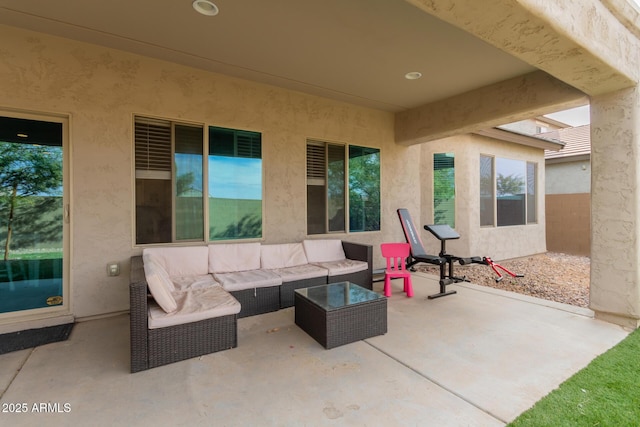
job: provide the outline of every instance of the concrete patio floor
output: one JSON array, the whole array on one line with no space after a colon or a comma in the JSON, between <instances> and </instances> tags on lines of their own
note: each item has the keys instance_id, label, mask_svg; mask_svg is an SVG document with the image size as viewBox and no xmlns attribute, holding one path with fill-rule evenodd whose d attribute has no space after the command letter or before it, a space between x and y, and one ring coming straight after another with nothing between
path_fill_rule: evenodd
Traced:
<instances>
[{"instance_id":1,"label":"concrete patio floor","mask_svg":"<svg viewBox=\"0 0 640 427\"><path fill-rule=\"evenodd\" d=\"M600 354L625 338L630 331L593 319L591 311L466 283L448 286L459 293L430 301L425 297L438 291L437 277L414 272L414 298L408 298L401 292L402 281L393 281L394 293L388 300L388 334L327 350L295 325L293 308L239 320L239 347L134 374L129 374L129 315L76 323L69 340L0 356L0 425L25 426L41 425L54 426L183 426L257 426L322 425L504 426ZM9 413L17 404L26 404L27 413ZM53 412L35 412L43 402L43 408ZM382 283L375 283L374 290L381 291Z\"/></svg>"}]
</instances>

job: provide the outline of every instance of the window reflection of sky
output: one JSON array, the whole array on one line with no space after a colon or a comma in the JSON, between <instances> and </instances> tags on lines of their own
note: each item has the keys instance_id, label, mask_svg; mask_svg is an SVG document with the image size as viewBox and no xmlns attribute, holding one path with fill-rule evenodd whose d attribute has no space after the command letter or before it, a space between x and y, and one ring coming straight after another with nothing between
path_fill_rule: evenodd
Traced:
<instances>
[{"instance_id":1,"label":"window reflection of sky","mask_svg":"<svg viewBox=\"0 0 640 427\"><path fill-rule=\"evenodd\" d=\"M237 199L262 200L262 159L219 156L209 156L209 197ZM197 155L176 153L175 158L178 175L192 171L199 171L193 174L194 180L189 186L191 190L202 191L201 155Z\"/></svg>"},{"instance_id":2,"label":"window reflection of sky","mask_svg":"<svg viewBox=\"0 0 640 427\"><path fill-rule=\"evenodd\" d=\"M525 161L507 159L501 158L496 158L496 168L497 174L500 174L506 177L511 176L523 179L525 172Z\"/></svg>"},{"instance_id":3,"label":"window reflection of sky","mask_svg":"<svg viewBox=\"0 0 640 427\"><path fill-rule=\"evenodd\" d=\"M215 156L209 156L209 189L210 197L240 199L260 200L262 197L262 159L257 159L247 158Z\"/></svg>"}]
</instances>

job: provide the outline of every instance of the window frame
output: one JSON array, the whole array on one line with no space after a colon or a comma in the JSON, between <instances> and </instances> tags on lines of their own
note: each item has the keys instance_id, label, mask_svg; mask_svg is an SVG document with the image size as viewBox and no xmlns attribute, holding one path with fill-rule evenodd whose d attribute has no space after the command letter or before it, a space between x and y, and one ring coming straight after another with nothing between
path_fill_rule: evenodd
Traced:
<instances>
[{"instance_id":1,"label":"window frame","mask_svg":"<svg viewBox=\"0 0 640 427\"><path fill-rule=\"evenodd\" d=\"M514 158L500 157L490 154L480 153L479 158L479 224L481 228L491 228L517 226L535 225L539 223L538 201L539 183L539 162L519 159ZM497 182L498 178L497 163L498 159L515 161L523 163L524 183L523 182L524 214L524 222L520 224L506 224L500 225L498 221L498 205ZM483 224L482 207L482 194L483 190L482 185L483 180L482 173L482 158L491 159L492 211L492 224ZM529 167L533 166L533 194L529 194ZM533 200L534 218L530 218L529 212L530 208L530 198Z\"/></svg>"},{"instance_id":2,"label":"window frame","mask_svg":"<svg viewBox=\"0 0 640 427\"><path fill-rule=\"evenodd\" d=\"M378 156L378 180L377 184L378 196L378 217L380 217L380 192L381 174L380 159L381 149L374 147L329 141L312 138L307 138L305 146L306 150L306 168L305 172L306 202L306 235L311 236L373 232L380 231L380 224L378 220L378 230L352 230L350 222L351 175L349 165L351 158L351 148L357 148L374 151ZM340 220L344 224L341 230L331 229L331 220L336 220L335 216L331 218L329 195L329 151L331 146L342 148L343 170L343 180L342 184L344 205L343 206L344 213ZM312 217L310 196L311 188L319 186L323 179L324 193L322 202L315 205L324 207L324 211L322 221L316 221L314 224L310 223ZM310 146L324 147L324 167L321 175L318 166L318 161L310 160ZM324 229L319 231L320 222L324 222ZM318 192L313 196L318 198ZM319 150L313 154L317 156Z\"/></svg>"},{"instance_id":3,"label":"window frame","mask_svg":"<svg viewBox=\"0 0 640 427\"><path fill-rule=\"evenodd\" d=\"M132 118L133 130L132 140L133 172L134 189L133 196L133 241L135 247L154 245L180 245L197 243L224 242L243 242L258 241L263 238L264 216L264 166L261 164L260 181L260 225L261 231L259 237L211 239L210 234L211 219L210 214L210 199L209 194L211 187L209 183L210 178L209 157L210 140L209 135L211 128L224 129L235 132L242 132L258 134L260 138L260 160L263 161L262 148L262 132L245 129L238 129L191 121L138 114L134 114ZM138 188L139 180L149 179L154 176L154 172L137 169L138 161L136 130L137 121L168 123L170 131L170 171L162 173L168 177L171 189L170 202L171 219L170 224L171 240L162 242L158 241L139 243L138 238L138 222L140 221L138 207ZM176 240L177 206L177 192L176 187L177 183L176 158L176 135L175 130L176 126L197 127L202 130L202 165L201 169L202 203L202 238Z\"/></svg>"}]
</instances>

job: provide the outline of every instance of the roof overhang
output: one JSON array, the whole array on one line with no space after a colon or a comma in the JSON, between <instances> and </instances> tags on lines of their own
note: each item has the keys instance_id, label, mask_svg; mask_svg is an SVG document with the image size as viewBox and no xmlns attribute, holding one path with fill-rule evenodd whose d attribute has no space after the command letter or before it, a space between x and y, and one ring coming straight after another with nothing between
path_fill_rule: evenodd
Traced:
<instances>
[{"instance_id":1,"label":"roof overhang","mask_svg":"<svg viewBox=\"0 0 640 427\"><path fill-rule=\"evenodd\" d=\"M475 134L500 140L513 143L545 150L557 151L563 148L565 144L563 142L556 140L545 139L533 136L511 131L498 128L490 128L472 132Z\"/></svg>"},{"instance_id":2,"label":"roof overhang","mask_svg":"<svg viewBox=\"0 0 640 427\"><path fill-rule=\"evenodd\" d=\"M590 161L590 154L581 154L579 155L549 158L545 158L545 164L553 164L564 163L577 162Z\"/></svg>"}]
</instances>

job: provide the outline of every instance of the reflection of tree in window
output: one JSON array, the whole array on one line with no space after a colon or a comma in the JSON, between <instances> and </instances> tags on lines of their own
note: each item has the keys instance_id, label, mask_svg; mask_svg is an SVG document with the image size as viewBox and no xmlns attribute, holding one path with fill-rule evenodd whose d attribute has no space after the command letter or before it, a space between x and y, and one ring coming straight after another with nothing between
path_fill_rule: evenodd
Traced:
<instances>
[{"instance_id":1,"label":"reflection of tree in window","mask_svg":"<svg viewBox=\"0 0 640 427\"><path fill-rule=\"evenodd\" d=\"M436 153L434 156L434 214L434 224L446 224L455 229L455 178L454 157L454 153Z\"/></svg>"},{"instance_id":2,"label":"reflection of tree in window","mask_svg":"<svg viewBox=\"0 0 640 427\"><path fill-rule=\"evenodd\" d=\"M6 226L4 237L4 260L8 260L11 247L25 247L49 241L57 242L61 241L62 231L61 225L62 207L61 189L62 181L62 151L60 147L18 143L0 142L0 207ZM14 236L14 229L26 230L27 226L31 230L38 229L38 242L32 240L33 233L19 233Z\"/></svg>"},{"instance_id":3,"label":"reflection of tree in window","mask_svg":"<svg viewBox=\"0 0 640 427\"><path fill-rule=\"evenodd\" d=\"M496 188L497 226L520 225L524 225L526 221L525 200L525 161L498 158L496 161Z\"/></svg>"},{"instance_id":4,"label":"reflection of tree in window","mask_svg":"<svg viewBox=\"0 0 640 427\"><path fill-rule=\"evenodd\" d=\"M498 196L518 195L523 193L524 180L520 177L512 175L506 176L498 174L496 186L497 186L497 190Z\"/></svg>"},{"instance_id":5,"label":"reflection of tree in window","mask_svg":"<svg viewBox=\"0 0 640 427\"><path fill-rule=\"evenodd\" d=\"M329 232L341 232L345 231L344 225L345 203L345 146L339 145L329 144L327 148L328 156L327 176L328 178L327 195L329 224Z\"/></svg>"},{"instance_id":6,"label":"reflection of tree in window","mask_svg":"<svg viewBox=\"0 0 640 427\"><path fill-rule=\"evenodd\" d=\"M349 146L349 231L371 231L380 230L380 154L378 149L354 146Z\"/></svg>"}]
</instances>

